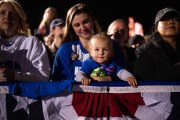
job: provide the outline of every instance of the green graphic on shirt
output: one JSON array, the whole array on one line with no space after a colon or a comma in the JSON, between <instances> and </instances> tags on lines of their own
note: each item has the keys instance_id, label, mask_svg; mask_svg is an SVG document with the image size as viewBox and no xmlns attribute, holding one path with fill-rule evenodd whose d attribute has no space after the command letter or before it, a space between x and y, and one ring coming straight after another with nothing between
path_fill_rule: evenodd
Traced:
<instances>
[{"instance_id":1,"label":"green graphic on shirt","mask_svg":"<svg viewBox=\"0 0 180 120\"><path fill-rule=\"evenodd\" d=\"M103 77L107 75L106 74L105 70L100 68L96 68L96 70L95 68L91 74L91 76L99 77Z\"/></svg>"}]
</instances>

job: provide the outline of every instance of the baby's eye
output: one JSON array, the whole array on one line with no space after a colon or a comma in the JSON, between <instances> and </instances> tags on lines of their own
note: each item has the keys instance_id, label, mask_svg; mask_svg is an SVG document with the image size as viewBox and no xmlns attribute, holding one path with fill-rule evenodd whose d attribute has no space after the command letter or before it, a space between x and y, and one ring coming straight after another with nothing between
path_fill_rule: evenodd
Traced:
<instances>
[{"instance_id":1,"label":"baby's eye","mask_svg":"<svg viewBox=\"0 0 180 120\"><path fill-rule=\"evenodd\" d=\"M105 51L109 51L109 49L107 48L102 49Z\"/></svg>"},{"instance_id":2,"label":"baby's eye","mask_svg":"<svg viewBox=\"0 0 180 120\"><path fill-rule=\"evenodd\" d=\"M95 51L99 51L99 49L95 49Z\"/></svg>"}]
</instances>

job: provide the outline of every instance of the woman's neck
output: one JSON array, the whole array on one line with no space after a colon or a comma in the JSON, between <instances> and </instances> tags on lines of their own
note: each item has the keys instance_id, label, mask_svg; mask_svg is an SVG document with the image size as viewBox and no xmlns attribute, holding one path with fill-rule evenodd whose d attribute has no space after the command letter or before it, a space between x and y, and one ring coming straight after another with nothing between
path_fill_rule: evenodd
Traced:
<instances>
[{"instance_id":1,"label":"woman's neck","mask_svg":"<svg viewBox=\"0 0 180 120\"><path fill-rule=\"evenodd\" d=\"M16 35L18 33L16 32L4 31L2 32L1 33L1 37L5 39L8 39Z\"/></svg>"},{"instance_id":2,"label":"woman's neck","mask_svg":"<svg viewBox=\"0 0 180 120\"><path fill-rule=\"evenodd\" d=\"M85 50L89 52L90 50L89 41L91 40L87 39L84 39L80 38L80 40L82 44L82 46L85 48L83 49L87 49Z\"/></svg>"},{"instance_id":3,"label":"woman's neck","mask_svg":"<svg viewBox=\"0 0 180 120\"><path fill-rule=\"evenodd\" d=\"M176 42L175 38L169 37L163 37L164 41L171 45L172 47L172 48L176 49Z\"/></svg>"}]
</instances>

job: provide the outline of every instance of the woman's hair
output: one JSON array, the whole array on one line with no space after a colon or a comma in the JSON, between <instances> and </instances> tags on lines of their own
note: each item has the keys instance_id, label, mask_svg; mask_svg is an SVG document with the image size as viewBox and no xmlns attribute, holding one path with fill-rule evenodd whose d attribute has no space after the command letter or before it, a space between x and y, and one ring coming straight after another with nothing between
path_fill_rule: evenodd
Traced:
<instances>
[{"instance_id":1,"label":"woman's hair","mask_svg":"<svg viewBox=\"0 0 180 120\"><path fill-rule=\"evenodd\" d=\"M64 42L75 40L79 38L74 31L72 27L72 20L73 20L75 15L82 13L85 13L89 15L94 22L94 33L97 33L101 31L101 29L98 23L95 19L92 13L89 8L88 8L86 4L82 3L79 3L75 5L70 8L67 13L66 19L66 23L64 33L63 43Z\"/></svg>"},{"instance_id":2,"label":"woman's hair","mask_svg":"<svg viewBox=\"0 0 180 120\"><path fill-rule=\"evenodd\" d=\"M27 21L27 17L24 11L19 3L14 0L1 0L0 3L0 8L4 3L8 3L11 4L14 8L16 13L17 13L19 21L18 28L18 33L21 34L28 36L32 34L31 33L30 31L29 24L25 21Z\"/></svg>"}]
</instances>

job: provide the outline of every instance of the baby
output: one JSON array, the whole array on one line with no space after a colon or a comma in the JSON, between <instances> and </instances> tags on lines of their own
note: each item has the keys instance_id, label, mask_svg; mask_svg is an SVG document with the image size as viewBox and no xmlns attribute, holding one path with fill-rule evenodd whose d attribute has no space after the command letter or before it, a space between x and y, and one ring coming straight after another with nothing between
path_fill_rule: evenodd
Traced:
<instances>
[{"instance_id":1,"label":"baby","mask_svg":"<svg viewBox=\"0 0 180 120\"><path fill-rule=\"evenodd\" d=\"M112 41L107 34L103 33L101 33L94 35L90 40L90 55L91 57L82 63L82 65L81 69L77 72L76 77L76 81L81 81L83 85L87 85L90 84L91 80L104 81L110 81L106 79L95 79L98 77L112 76L117 75L119 78L120 79L128 82L131 86L135 87L137 86L137 82L134 76L128 71L117 64L113 58L113 45ZM112 80L113 79L109 80L112 81Z\"/></svg>"}]
</instances>

